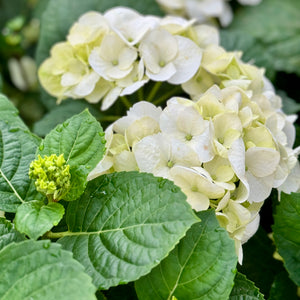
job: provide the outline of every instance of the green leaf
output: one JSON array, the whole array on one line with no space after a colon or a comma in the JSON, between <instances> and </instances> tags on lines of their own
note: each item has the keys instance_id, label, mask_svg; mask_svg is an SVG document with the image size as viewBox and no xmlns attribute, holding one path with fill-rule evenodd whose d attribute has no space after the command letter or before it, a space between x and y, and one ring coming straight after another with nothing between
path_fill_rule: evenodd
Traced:
<instances>
[{"instance_id":1,"label":"green leaf","mask_svg":"<svg viewBox=\"0 0 300 300\"><path fill-rule=\"evenodd\" d=\"M282 193L280 203L277 207L276 213L274 217L274 223L273 227L275 244L276 244L279 253L282 257L284 261L284 265L288 272L292 280L299 286L300 286L300 217L300 193L293 193L290 195Z\"/></svg>"},{"instance_id":2,"label":"green leaf","mask_svg":"<svg viewBox=\"0 0 300 300\"><path fill-rule=\"evenodd\" d=\"M65 236L59 241L65 249L73 251L74 255L85 267L87 272L93 279L94 284L101 289L107 289L112 286L133 281L146 274L164 258L174 247L192 224L199 221L186 201L186 196L171 182L165 179L157 178L150 174L134 172L122 172L101 176L88 183L86 190L80 199L69 203L66 220L69 227L69 232L53 234L53 236Z\"/></svg>"},{"instance_id":3,"label":"green leaf","mask_svg":"<svg viewBox=\"0 0 300 300\"><path fill-rule=\"evenodd\" d=\"M232 290L228 300L264 300L264 296L260 293L258 288L256 287L255 287L254 283L246 278L246 276L240 273L237 273L235 278L234 281L234 286Z\"/></svg>"},{"instance_id":4,"label":"green leaf","mask_svg":"<svg viewBox=\"0 0 300 300\"><path fill-rule=\"evenodd\" d=\"M24 233L30 237L30 238L35 240L51 229L53 226L57 225L62 218L65 212L64 208L61 204L57 203L50 203L45 206L43 202L34 200L29 202L24 203L18 207L14 221L16 228L19 232Z\"/></svg>"},{"instance_id":5,"label":"green leaf","mask_svg":"<svg viewBox=\"0 0 300 300\"><path fill-rule=\"evenodd\" d=\"M0 120L4 122L10 126L15 128L18 127L23 129L25 130L29 129L27 127L18 115L19 113L17 109L13 104L12 102L8 100L6 96L0 94Z\"/></svg>"},{"instance_id":6,"label":"green leaf","mask_svg":"<svg viewBox=\"0 0 300 300\"><path fill-rule=\"evenodd\" d=\"M152 299L171 300L174 295L178 300L201 299L212 299L227 300L233 285L233 282L236 271L237 257L235 253L234 241L230 239L226 230L220 227L213 210L209 210L197 213L198 217L201 218L201 222L193 225L186 235L169 255L169 256L147 275L143 277L136 282L136 291L139 299L148 300Z\"/></svg>"},{"instance_id":7,"label":"green leaf","mask_svg":"<svg viewBox=\"0 0 300 300\"><path fill-rule=\"evenodd\" d=\"M4 219L5 218L0 218L0 250L6 246L7 245L13 242L19 242L25 240L25 236L14 229L14 225L10 222Z\"/></svg>"},{"instance_id":8,"label":"green leaf","mask_svg":"<svg viewBox=\"0 0 300 300\"><path fill-rule=\"evenodd\" d=\"M99 118L101 114L100 111L95 109L85 101L73 100L65 100L58 106L56 106L47 114L40 120L34 124L33 129L34 133L40 136L44 136L50 132L54 128L59 124L62 123L72 116L81 112L88 106L90 111L95 117Z\"/></svg>"},{"instance_id":9,"label":"green leaf","mask_svg":"<svg viewBox=\"0 0 300 300\"><path fill-rule=\"evenodd\" d=\"M294 72L300 75L300 54L299 50L300 38L299 32L300 28L299 14L300 8L300 1L296 0L263 0L260 5L249 7L244 6L237 10L233 21L229 29L234 30L242 31L244 35L248 35L255 38L263 47L264 51L262 55L270 55L272 59L274 69L278 71L284 71L288 73Z\"/></svg>"},{"instance_id":10,"label":"green leaf","mask_svg":"<svg viewBox=\"0 0 300 300\"><path fill-rule=\"evenodd\" d=\"M103 156L105 148L105 142L103 130L99 122L86 110L81 113L72 117L52 130L45 138L38 149L37 154L42 156L54 154L58 155L63 154L67 164L69 164L70 168L84 166L87 174L96 166Z\"/></svg>"},{"instance_id":11,"label":"green leaf","mask_svg":"<svg viewBox=\"0 0 300 300\"><path fill-rule=\"evenodd\" d=\"M69 30L73 23L76 22L80 15L88 11L95 10L95 11L104 12L108 9L117 6L124 6L133 8L144 14L148 14L161 15L162 13L158 5L155 1L151 0L136 1L136 0L92 0L77 1L71 0L51 0L48 5L42 17L40 36L37 49L36 59L38 65L49 56L49 51L54 44L60 41L65 40Z\"/></svg>"},{"instance_id":12,"label":"green leaf","mask_svg":"<svg viewBox=\"0 0 300 300\"><path fill-rule=\"evenodd\" d=\"M49 241L34 241L30 240L18 243L14 243L7 246L0 252L0 300L9 300L40 299L47 300L60 299L65 300L69 299L76 300L92 300L96 299L95 295L96 289L91 282L91 278L84 272L83 268L77 261L73 259L70 252L62 250L60 246Z\"/></svg>"},{"instance_id":13,"label":"green leaf","mask_svg":"<svg viewBox=\"0 0 300 300\"><path fill-rule=\"evenodd\" d=\"M36 190L33 181L29 179L28 172L31 161L34 160L36 150L39 140L29 132L18 128L12 128L7 124L1 121L0 122L0 209L9 212L15 212L21 203L27 200L37 199L37 200L41 199L41 195Z\"/></svg>"},{"instance_id":14,"label":"green leaf","mask_svg":"<svg viewBox=\"0 0 300 300\"><path fill-rule=\"evenodd\" d=\"M265 296L267 299L269 294L270 289L273 282L276 274L281 271L283 267L281 262L272 258L275 251L275 248L270 238L268 237L266 232L260 227L256 233L248 242L243 245L243 261L242 265L239 265L238 268L239 272L245 274L249 280L255 282L255 284ZM267 202L265 205L271 204Z\"/></svg>"},{"instance_id":15,"label":"green leaf","mask_svg":"<svg viewBox=\"0 0 300 300\"><path fill-rule=\"evenodd\" d=\"M297 296L297 287L291 280L288 276L287 272L285 270L276 275L275 279L271 287L269 300L283 300L281 299L295 300L299 299Z\"/></svg>"},{"instance_id":16,"label":"green leaf","mask_svg":"<svg viewBox=\"0 0 300 300\"><path fill-rule=\"evenodd\" d=\"M58 155L63 154L67 164L70 164L71 182L71 189L69 194L63 199L69 201L76 200L83 192L86 185L86 179L91 170L96 166L103 156L105 149L105 144L104 133L100 124L87 110L86 110L81 113L72 117L52 130L45 138L38 149L37 154L42 156L54 154Z\"/></svg>"},{"instance_id":17,"label":"green leaf","mask_svg":"<svg viewBox=\"0 0 300 300\"><path fill-rule=\"evenodd\" d=\"M79 198L85 189L87 184L87 180L85 180L87 176L86 172L85 167L80 166L78 167L74 167L70 169L71 179L71 184L70 189L64 198L65 201L73 201Z\"/></svg>"}]
</instances>

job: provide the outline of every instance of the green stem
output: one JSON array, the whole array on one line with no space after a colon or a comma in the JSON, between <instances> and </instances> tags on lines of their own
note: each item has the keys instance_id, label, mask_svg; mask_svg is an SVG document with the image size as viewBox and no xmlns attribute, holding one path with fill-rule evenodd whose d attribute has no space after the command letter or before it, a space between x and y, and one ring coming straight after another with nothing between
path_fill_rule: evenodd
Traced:
<instances>
[{"instance_id":1,"label":"green stem","mask_svg":"<svg viewBox=\"0 0 300 300\"><path fill-rule=\"evenodd\" d=\"M120 96L121 100L128 110L132 105L126 96L121 96L121 98Z\"/></svg>"},{"instance_id":2,"label":"green stem","mask_svg":"<svg viewBox=\"0 0 300 300\"><path fill-rule=\"evenodd\" d=\"M139 101L145 100L144 99L144 91L143 86L139 89L138 90L138 97Z\"/></svg>"},{"instance_id":3,"label":"green stem","mask_svg":"<svg viewBox=\"0 0 300 300\"><path fill-rule=\"evenodd\" d=\"M183 91L182 90L180 86L178 86L164 94L153 102L154 105L158 105L170 98L172 96L174 96L179 93Z\"/></svg>"},{"instance_id":4,"label":"green stem","mask_svg":"<svg viewBox=\"0 0 300 300\"><path fill-rule=\"evenodd\" d=\"M149 94L148 98L147 96L147 101L149 102L153 102L152 101L160 87L162 83L163 82L156 82L154 86Z\"/></svg>"}]
</instances>

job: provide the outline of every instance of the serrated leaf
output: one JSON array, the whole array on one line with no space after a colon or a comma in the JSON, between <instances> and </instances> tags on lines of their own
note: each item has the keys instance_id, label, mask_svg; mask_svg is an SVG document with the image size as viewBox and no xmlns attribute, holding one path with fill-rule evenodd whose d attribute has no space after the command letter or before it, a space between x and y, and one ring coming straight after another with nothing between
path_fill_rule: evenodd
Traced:
<instances>
[{"instance_id":1,"label":"serrated leaf","mask_svg":"<svg viewBox=\"0 0 300 300\"><path fill-rule=\"evenodd\" d=\"M171 300L174 295L178 300L203 299L210 299L227 300L233 285L237 261L237 257L235 253L234 241L230 239L226 230L220 227L213 210L196 213L202 222L193 225L186 235L169 255L169 256L147 275L138 280L135 285L137 294L139 299L148 300L152 299Z\"/></svg>"},{"instance_id":2,"label":"serrated leaf","mask_svg":"<svg viewBox=\"0 0 300 300\"><path fill-rule=\"evenodd\" d=\"M4 218L0 218L0 250L6 246L7 245L13 242L19 242L25 240L25 236L14 229L14 225L10 222L8 221Z\"/></svg>"},{"instance_id":3,"label":"serrated leaf","mask_svg":"<svg viewBox=\"0 0 300 300\"><path fill-rule=\"evenodd\" d=\"M133 281L146 274L164 258L174 247L192 224L199 221L186 201L186 196L171 182L165 179L157 178L150 174L134 172L122 172L101 176L88 183L86 190L80 199L69 203L66 220L70 231L65 233L66 236L59 240L65 249L73 251L74 255L85 267L87 272L93 279L94 284L101 289L107 289L112 286Z\"/></svg>"},{"instance_id":4,"label":"serrated leaf","mask_svg":"<svg viewBox=\"0 0 300 300\"><path fill-rule=\"evenodd\" d=\"M242 31L246 35L250 35L263 45L264 52L272 57L273 64L273 68L278 71L293 72L300 74L300 55L299 50L300 38L299 34L300 26L299 16L300 6L300 1L296 0L287 0L283 1L279 0L263 0L259 6L243 7L237 10L233 21L229 29Z\"/></svg>"},{"instance_id":5,"label":"serrated leaf","mask_svg":"<svg viewBox=\"0 0 300 300\"><path fill-rule=\"evenodd\" d=\"M19 113L17 109L13 104L12 102L8 100L6 96L0 94L0 120L4 122L10 126L15 128L18 127L23 129L25 130L29 129L27 127L18 115Z\"/></svg>"},{"instance_id":6,"label":"serrated leaf","mask_svg":"<svg viewBox=\"0 0 300 300\"><path fill-rule=\"evenodd\" d=\"M64 100L59 106L57 106L54 108L40 120L34 124L33 129L34 133L40 136L44 136L50 132L54 128L59 124L65 122L67 119L72 117L72 116L81 112L88 106L90 111L95 117L99 117L101 115L100 111L95 109L85 101Z\"/></svg>"},{"instance_id":7,"label":"serrated leaf","mask_svg":"<svg viewBox=\"0 0 300 300\"><path fill-rule=\"evenodd\" d=\"M242 265L238 265L238 271L246 275L249 280L253 281L263 294L268 298L270 289L273 282L276 274L281 271L283 267L281 262L272 258L275 251L275 248L270 238L268 237L266 232L260 227L256 233L248 242L243 245L243 261ZM266 202L265 205L271 204Z\"/></svg>"},{"instance_id":8,"label":"serrated leaf","mask_svg":"<svg viewBox=\"0 0 300 300\"><path fill-rule=\"evenodd\" d=\"M65 212L64 208L61 204L57 203L50 203L47 205L40 201L31 201L22 204L18 207L14 221L16 228L19 232L24 233L30 237L30 238L35 240L51 229L53 226L57 225L62 218Z\"/></svg>"},{"instance_id":9,"label":"serrated leaf","mask_svg":"<svg viewBox=\"0 0 300 300\"><path fill-rule=\"evenodd\" d=\"M70 118L62 124L59 125L48 134L43 141L38 149L37 154L42 156L54 154L58 155L63 154L67 164L69 164L70 168L84 166L87 174L96 166L103 156L105 147L105 142L103 130L99 122L85 109L83 112Z\"/></svg>"},{"instance_id":10,"label":"serrated leaf","mask_svg":"<svg viewBox=\"0 0 300 300\"><path fill-rule=\"evenodd\" d=\"M254 285L254 283L246 278L246 276L240 273L237 273L235 278L234 281L234 286L231 292L228 300L264 300L264 296L260 293L258 288Z\"/></svg>"},{"instance_id":11,"label":"serrated leaf","mask_svg":"<svg viewBox=\"0 0 300 300\"><path fill-rule=\"evenodd\" d=\"M21 242L17 244L14 243L7 246L0 252L0 300L13 300L36 299L51 300L56 299L69 300L92 300L96 299L95 294L96 288L92 285L91 278L84 272L83 268L77 261L73 259L71 253L61 249L60 245L52 243L49 241L34 241L30 240Z\"/></svg>"},{"instance_id":12,"label":"serrated leaf","mask_svg":"<svg viewBox=\"0 0 300 300\"><path fill-rule=\"evenodd\" d=\"M293 193L290 195L282 193L281 198L280 204L277 206L276 213L274 217L274 223L273 227L275 244L276 244L279 253L282 257L284 261L284 265L288 272L292 280L299 286L300 286L300 217L300 193Z\"/></svg>"},{"instance_id":13,"label":"serrated leaf","mask_svg":"<svg viewBox=\"0 0 300 300\"><path fill-rule=\"evenodd\" d=\"M283 300L281 299L295 300L299 299L297 296L297 287L291 280L288 276L287 272L284 269L283 271L277 274L273 283L271 287L269 300Z\"/></svg>"},{"instance_id":14,"label":"serrated leaf","mask_svg":"<svg viewBox=\"0 0 300 300\"><path fill-rule=\"evenodd\" d=\"M100 124L87 110L86 110L81 113L72 117L52 130L45 138L38 149L37 154L42 156L54 154L58 155L63 154L67 164L70 164L71 182L71 189L69 194L63 199L69 201L76 200L83 192L86 185L86 178L89 173L98 163L102 159L105 149L105 144L104 133Z\"/></svg>"},{"instance_id":15,"label":"serrated leaf","mask_svg":"<svg viewBox=\"0 0 300 300\"><path fill-rule=\"evenodd\" d=\"M41 199L41 195L36 190L33 181L29 179L28 172L31 161L34 160L36 150L39 140L29 132L18 128L12 128L7 124L1 121L0 122L0 209L9 212L15 212L21 203L27 200L37 199L37 200Z\"/></svg>"}]
</instances>

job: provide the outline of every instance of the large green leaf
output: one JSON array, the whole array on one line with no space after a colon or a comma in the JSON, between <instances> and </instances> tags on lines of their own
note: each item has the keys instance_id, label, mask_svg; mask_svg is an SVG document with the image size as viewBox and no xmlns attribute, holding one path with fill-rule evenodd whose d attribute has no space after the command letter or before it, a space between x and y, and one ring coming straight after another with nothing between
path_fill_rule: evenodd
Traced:
<instances>
[{"instance_id":1,"label":"large green leaf","mask_svg":"<svg viewBox=\"0 0 300 300\"><path fill-rule=\"evenodd\" d=\"M65 212L64 208L61 204L57 203L50 203L46 205L41 201L34 201L27 202L22 204L18 207L14 221L16 228L19 232L24 233L30 237L30 238L35 240L46 232L50 230L53 226L57 225L62 218Z\"/></svg>"},{"instance_id":2,"label":"large green leaf","mask_svg":"<svg viewBox=\"0 0 300 300\"><path fill-rule=\"evenodd\" d=\"M272 58L273 68L278 71L293 72L300 74L300 53L299 51L300 37L299 33L300 29L300 17L299 19L300 4L300 0L263 0L259 6L243 7L237 10L233 21L229 29L234 31L237 30L256 39L258 44L262 45L264 54L258 54L257 59L259 59L258 55L268 55Z\"/></svg>"},{"instance_id":3,"label":"large green leaf","mask_svg":"<svg viewBox=\"0 0 300 300\"><path fill-rule=\"evenodd\" d=\"M36 299L51 300L55 299L68 300L84 300L96 299L95 295L96 289L92 284L91 279L84 271L83 267L73 258L71 253L61 249L60 245L51 243L48 241L30 241L32 240L18 243L13 243L3 248L0 254L0 300L13 300Z\"/></svg>"},{"instance_id":4,"label":"large green leaf","mask_svg":"<svg viewBox=\"0 0 300 300\"><path fill-rule=\"evenodd\" d=\"M274 223L273 227L275 244L276 244L279 253L282 257L284 261L284 265L286 268L292 280L300 287L300 194L293 193L289 195L282 193L280 203L277 207L276 213L274 217Z\"/></svg>"},{"instance_id":5,"label":"large green leaf","mask_svg":"<svg viewBox=\"0 0 300 300\"><path fill-rule=\"evenodd\" d=\"M9 126L13 127L17 127L21 128L25 130L28 129L27 127L22 120L18 116L19 112L18 111L11 101L9 101L5 95L0 94L0 120L8 124Z\"/></svg>"},{"instance_id":6,"label":"large green leaf","mask_svg":"<svg viewBox=\"0 0 300 300\"><path fill-rule=\"evenodd\" d=\"M233 285L233 282L236 271L237 257L235 253L234 241L230 239L226 230L220 227L213 210L196 213L202 221L192 226L186 235L169 255L169 256L147 275L143 277L136 282L136 290L139 299L146 300L151 299L171 300L173 295L179 300L201 299L222 300L227 300Z\"/></svg>"},{"instance_id":7,"label":"large green leaf","mask_svg":"<svg viewBox=\"0 0 300 300\"><path fill-rule=\"evenodd\" d=\"M171 182L165 179L157 178L150 174L144 174L136 172L123 172L100 176L90 182L81 198L74 202L70 202L67 211L67 221L70 231L62 234L54 234L53 238L60 235L65 237L59 240L65 249L73 251L74 255L85 267L88 274L92 276L95 285L102 289L135 280L147 273L163 259L174 247L192 224L199 221L186 201L186 196Z\"/></svg>"},{"instance_id":8,"label":"large green leaf","mask_svg":"<svg viewBox=\"0 0 300 300\"><path fill-rule=\"evenodd\" d=\"M19 242L25 240L25 236L14 229L14 227L12 223L8 221L3 218L0 218L0 251L5 246L13 242Z\"/></svg>"},{"instance_id":9,"label":"large green leaf","mask_svg":"<svg viewBox=\"0 0 300 300\"><path fill-rule=\"evenodd\" d=\"M103 12L110 8L117 6L124 6L133 8L145 14L153 14L160 15L161 13L157 3L153 0L145 0L141 1L131 0L87 0L83 1L65 0L51 0L48 5L42 17L40 38L38 43L36 59L38 65L49 56L49 51L54 44L60 41L65 40L69 30L73 23L76 22L80 15L88 11L93 10Z\"/></svg>"},{"instance_id":10,"label":"large green leaf","mask_svg":"<svg viewBox=\"0 0 300 300\"><path fill-rule=\"evenodd\" d=\"M254 283L246 278L246 276L240 273L237 273L235 278L234 281L234 286L230 294L230 296L228 300L264 300L264 298L257 287L255 287Z\"/></svg>"},{"instance_id":11,"label":"large green leaf","mask_svg":"<svg viewBox=\"0 0 300 300\"><path fill-rule=\"evenodd\" d=\"M15 212L19 205L26 200L41 199L41 195L35 189L33 181L29 179L28 172L31 161L34 160L36 150L39 140L29 132L19 128L12 128L4 122L0 121L0 209L9 212Z\"/></svg>"},{"instance_id":12,"label":"large green leaf","mask_svg":"<svg viewBox=\"0 0 300 300\"><path fill-rule=\"evenodd\" d=\"M85 109L83 112L70 118L62 124L60 124L47 135L38 149L37 154L42 156L54 154L58 155L63 154L67 164L69 164L70 168L84 166L87 174L96 166L103 156L105 147L105 142L103 130L99 122Z\"/></svg>"}]
</instances>

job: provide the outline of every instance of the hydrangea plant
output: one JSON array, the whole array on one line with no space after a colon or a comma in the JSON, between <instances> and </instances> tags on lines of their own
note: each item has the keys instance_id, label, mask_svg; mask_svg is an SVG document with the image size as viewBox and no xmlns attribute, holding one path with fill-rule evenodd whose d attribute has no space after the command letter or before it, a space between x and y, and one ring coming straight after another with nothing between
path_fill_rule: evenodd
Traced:
<instances>
[{"instance_id":1,"label":"hydrangea plant","mask_svg":"<svg viewBox=\"0 0 300 300\"><path fill-rule=\"evenodd\" d=\"M155 299L178 300L201 299L266 299L249 278L255 281L253 266L261 263L257 255L264 257L268 266L265 276L257 284L268 299L280 299L281 295L295 297L295 284L299 286L299 216L300 167L298 159L300 148L294 146L296 135L295 123L297 116L283 112L282 101L262 69L243 60L241 51L228 51L220 45L219 33L216 28L193 19L187 20L181 17L144 14L128 7L116 7L100 13L96 1L72 2L53 0L48 5L43 18L38 56L39 65L38 76L43 89L62 105L52 110L52 119L74 107L90 107L77 114L71 112L40 138L33 134L23 122L11 102L4 96L0 95L0 299ZM281 200L276 208L274 234L268 238L259 228L261 211L272 197L274 204ZM173 1L182 14L184 4L194 13L203 6L207 11L218 6L227 9L224 1ZM63 15L65 31L52 22L56 11L58 20ZM209 14L202 12L205 19L210 16L222 18L221 14ZM51 99L43 91L43 100L48 106ZM270 272L273 276L269 284L262 284ZM63 32L60 38L45 34L52 31L57 34ZM249 254L252 250L256 255L252 256L253 264L249 266ZM256 1L239 1L243 4L257 4ZM93 113L106 126L105 132ZM93 110L101 102L101 112ZM271 246L272 241L276 243L277 253ZM73 14L68 17L70 7Z\"/></svg>"}]
</instances>

